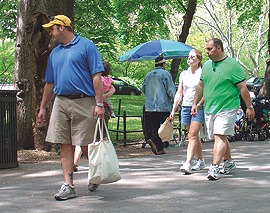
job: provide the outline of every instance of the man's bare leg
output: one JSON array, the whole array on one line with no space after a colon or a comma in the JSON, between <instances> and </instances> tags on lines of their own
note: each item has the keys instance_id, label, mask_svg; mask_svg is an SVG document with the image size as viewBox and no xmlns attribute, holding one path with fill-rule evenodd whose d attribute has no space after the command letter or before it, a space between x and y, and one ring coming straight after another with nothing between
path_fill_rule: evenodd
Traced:
<instances>
[{"instance_id":1,"label":"man's bare leg","mask_svg":"<svg viewBox=\"0 0 270 213\"><path fill-rule=\"evenodd\" d=\"M219 166L221 162L223 157L227 160L230 161L231 161L230 145L228 139L227 141L227 137L223 135L215 135L215 142L213 150L213 164L215 164Z\"/></svg>"},{"instance_id":2,"label":"man's bare leg","mask_svg":"<svg viewBox=\"0 0 270 213\"><path fill-rule=\"evenodd\" d=\"M61 161L64 177L65 182L72 186L73 184L73 166L74 156L73 145L69 144L61 144Z\"/></svg>"}]
</instances>

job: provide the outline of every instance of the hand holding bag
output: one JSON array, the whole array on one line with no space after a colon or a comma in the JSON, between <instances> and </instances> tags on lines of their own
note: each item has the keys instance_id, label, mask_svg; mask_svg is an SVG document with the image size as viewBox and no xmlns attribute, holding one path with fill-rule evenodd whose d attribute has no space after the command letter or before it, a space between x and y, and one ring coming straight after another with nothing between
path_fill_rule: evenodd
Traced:
<instances>
[{"instance_id":1,"label":"hand holding bag","mask_svg":"<svg viewBox=\"0 0 270 213\"><path fill-rule=\"evenodd\" d=\"M89 144L88 147L89 166L89 170L88 177L89 183L95 184L99 184L110 183L115 182L121 179L121 175L120 175L118 158L115 150L108 133L108 129L103 118L101 122L99 117L96 124L95 134L93 143ZM103 127L104 125L107 135L107 140L103 140ZM96 141L98 129L100 136L100 140ZM102 124L102 129L101 127Z\"/></svg>"},{"instance_id":2,"label":"hand holding bag","mask_svg":"<svg viewBox=\"0 0 270 213\"><path fill-rule=\"evenodd\" d=\"M158 131L159 136L162 140L166 141L170 141L171 137L172 139L173 130L173 126L174 126L173 122L170 118L169 116L165 121L160 127Z\"/></svg>"}]
</instances>

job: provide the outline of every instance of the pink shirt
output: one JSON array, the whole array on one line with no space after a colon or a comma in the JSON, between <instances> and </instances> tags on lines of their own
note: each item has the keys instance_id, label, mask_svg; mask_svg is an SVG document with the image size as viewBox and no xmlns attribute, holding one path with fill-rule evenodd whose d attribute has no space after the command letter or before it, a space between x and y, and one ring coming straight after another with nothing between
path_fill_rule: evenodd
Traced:
<instances>
[{"instance_id":1,"label":"pink shirt","mask_svg":"<svg viewBox=\"0 0 270 213\"><path fill-rule=\"evenodd\" d=\"M108 91L111 84L112 84L113 80L110 76L101 76L101 77L103 84L103 92L107 92Z\"/></svg>"}]
</instances>

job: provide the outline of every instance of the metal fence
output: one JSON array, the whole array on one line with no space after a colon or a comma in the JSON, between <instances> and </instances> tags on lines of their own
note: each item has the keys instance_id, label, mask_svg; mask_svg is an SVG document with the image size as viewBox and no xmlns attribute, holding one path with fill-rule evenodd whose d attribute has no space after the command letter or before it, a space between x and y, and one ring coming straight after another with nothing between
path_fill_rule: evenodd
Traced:
<instances>
[{"instance_id":1,"label":"metal fence","mask_svg":"<svg viewBox=\"0 0 270 213\"><path fill-rule=\"evenodd\" d=\"M17 154L17 133L16 108L16 95L17 91L13 90L0 90L0 169L18 167Z\"/></svg>"},{"instance_id":2,"label":"metal fence","mask_svg":"<svg viewBox=\"0 0 270 213\"><path fill-rule=\"evenodd\" d=\"M120 97L119 99L115 99L111 101L113 104L115 108L116 119L111 119L109 122L109 131L112 132L116 133L114 138L117 142L121 137L122 139L123 145L126 146L128 140L135 137L136 139L140 138L144 141L145 137L143 133L142 125L143 111L144 99L143 102L140 100L129 102L129 107L131 108L127 113L126 108L122 106L122 100ZM178 127L179 122L178 119L175 119L175 125L174 129L177 130L178 137L181 137L181 133L180 129L181 127L182 126ZM175 117L179 117L178 112ZM134 109L136 108L140 109L139 111ZM123 101L127 101L129 100L125 100ZM118 134L120 133L121 135Z\"/></svg>"}]
</instances>

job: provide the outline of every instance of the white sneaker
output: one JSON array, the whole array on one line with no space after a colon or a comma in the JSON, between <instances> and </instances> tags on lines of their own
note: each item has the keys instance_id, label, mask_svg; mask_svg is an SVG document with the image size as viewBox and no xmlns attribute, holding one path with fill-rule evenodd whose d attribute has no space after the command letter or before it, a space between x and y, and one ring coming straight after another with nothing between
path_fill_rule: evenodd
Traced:
<instances>
[{"instance_id":1,"label":"white sneaker","mask_svg":"<svg viewBox=\"0 0 270 213\"><path fill-rule=\"evenodd\" d=\"M184 164L180 167L180 171L186 174L191 174L191 167L190 163L187 162L183 163Z\"/></svg>"},{"instance_id":2,"label":"white sneaker","mask_svg":"<svg viewBox=\"0 0 270 213\"><path fill-rule=\"evenodd\" d=\"M228 174L233 170L237 167L236 166L233 160L230 162L228 160L224 160L224 163L222 169L220 171L221 174Z\"/></svg>"},{"instance_id":3,"label":"white sneaker","mask_svg":"<svg viewBox=\"0 0 270 213\"><path fill-rule=\"evenodd\" d=\"M76 197L76 193L75 188L74 186L70 186L68 183L64 183L58 191L58 193L54 195L54 198L57 200L66 200L71 198L75 198Z\"/></svg>"},{"instance_id":4,"label":"white sneaker","mask_svg":"<svg viewBox=\"0 0 270 213\"><path fill-rule=\"evenodd\" d=\"M210 180L218 180L220 177L218 165L214 165L212 163L209 169L207 178Z\"/></svg>"},{"instance_id":5,"label":"white sneaker","mask_svg":"<svg viewBox=\"0 0 270 213\"><path fill-rule=\"evenodd\" d=\"M195 164L191 169L192 170L198 171L204 169L206 166L203 158L203 160L198 159Z\"/></svg>"}]
</instances>

